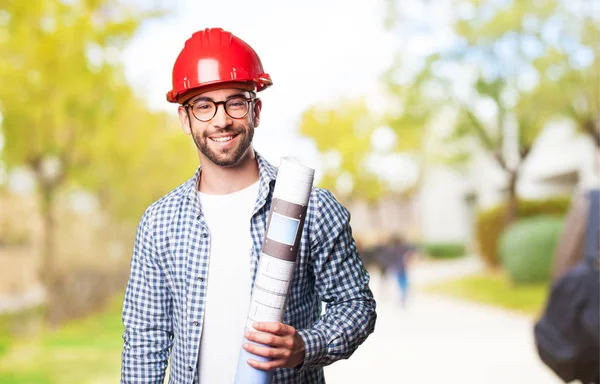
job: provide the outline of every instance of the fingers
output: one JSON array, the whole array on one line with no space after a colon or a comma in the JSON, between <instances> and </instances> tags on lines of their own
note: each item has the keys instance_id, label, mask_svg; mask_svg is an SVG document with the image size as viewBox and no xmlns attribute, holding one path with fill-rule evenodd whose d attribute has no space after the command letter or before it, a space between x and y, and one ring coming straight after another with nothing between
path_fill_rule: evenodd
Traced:
<instances>
[{"instance_id":1,"label":"fingers","mask_svg":"<svg viewBox=\"0 0 600 384\"><path fill-rule=\"evenodd\" d=\"M295 328L282 323L272 322L257 322L252 325L256 332L246 331L244 335L249 342L244 343L243 348L254 355L264 357L270 361L262 362L251 359L248 360L248 364L255 368L263 370L269 370L281 367L291 368L296 366L303 361L304 354L304 350L302 341Z\"/></svg>"},{"instance_id":2,"label":"fingers","mask_svg":"<svg viewBox=\"0 0 600 384\"><path fill-rule=\"evenodd\" d=\"M259 369L265 371L273 370L273 369L285 367L285 360L280 359L276 360L272 360L267 362L260 362L256 360L252 359L248 359L247 363L254 368Z\"/></svg>"},{"instance_id":3,"label":"fingers","mask_svg":"<svg viewBox=\"0 0 600 384\"><path fill-rule=\"evenodd\" d=\"M253 324L254 329L261 332L266 332L281 336L288 335L294 335L296 331L293 327L279 322L257 322Z\"/></svg>"},{"instance_id":4,"label":"fingers","mask_svg":"<svg viewBox=\"0 0 600 384\"><path fill-rule=\"evenodd\" d=\"M292 335L280 336L276 334L259 332L254 332L246 331L244 335L247 340L262 344L267 346L274 347L280 347L290 349L292 349L294 345L294 341L293 337L289 337Z\"/></svg>"},{"instance_id":5,"label":"fingers","mask_svg":"<svg viewBox=\"0 0 600 384\"><path fill-rule=\"evenodd\" d=\"M252 343L244 343L243 347L249 352L257 356L265 357L269 359L268 361L258 361L254 359L250 359L246 362L252 367L263 370L269 370L285 366L291 355L291 351L288 349L263 346Z\"/></svg>"},{"instance_id":6,"label":"fingers","mask_svg":"<svg viewBox=\"0 0 600 384\"><path fill-rule=\"evenodd\" d=\"M272 360L279 359L287 360L291 355L291 350L283 348L278 348L261 345L259 345L252 343L244 343L244 348L249 352L256 355L268 358Z\"/></svg>"}]
</instances>

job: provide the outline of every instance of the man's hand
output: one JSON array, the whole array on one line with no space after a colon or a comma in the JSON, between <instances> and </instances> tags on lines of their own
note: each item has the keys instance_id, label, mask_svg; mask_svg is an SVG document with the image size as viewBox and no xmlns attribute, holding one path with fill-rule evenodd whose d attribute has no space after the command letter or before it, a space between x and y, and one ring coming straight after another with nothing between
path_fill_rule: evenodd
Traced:
<instances>
[{"instance_id":1,"label":"man's hand","mask_svg":"<svg viewBox=\"0 0 600 384\"><path fill-rule=\"evenodd\" d=\"M248 364L253 367L258 369L267 371L277 368L292 368L296 367L302 363L304 359L304 344L302 339L293 327L282 323L274 322L257 322L252 325L259 332L246 331L245 336L247 340L262 344L267 346L261 346L250 343L245 343L243 347L249 352L256 355L266 357L271 360L267 362L260 362L253 359L248 360Z\"/></svg>"}]
</instances>

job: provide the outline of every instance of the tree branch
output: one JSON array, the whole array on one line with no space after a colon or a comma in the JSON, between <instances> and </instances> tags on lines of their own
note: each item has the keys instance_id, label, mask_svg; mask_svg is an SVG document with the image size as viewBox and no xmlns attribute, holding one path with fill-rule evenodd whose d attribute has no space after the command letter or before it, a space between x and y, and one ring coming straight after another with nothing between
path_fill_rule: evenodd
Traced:
<instances>
[{"instance_id":1,"label":"tree branch","mask_svg":"<svg viewBox=\"0 0 600 384\"><path fill-rule=\"evenodd\" d=\"M486 131L483 125L475 115L467 108L463 106L463 109L472 124L473 129L476 135L485 148L491 152L496 160L503 169L507 169L506 162L502 153L496 147Z\"/></svg>"},{"instance_id":2,"label":"tree branch","mask_svg":"<svg viewBox=\"0 0 600 384\"><path fill-rule=\"evenodd\" d=\"M593 121L593 119L588 119L580 123L584 132L590 135L596 147L600 149L600 126Z\"/></svg>"}]
</instances>

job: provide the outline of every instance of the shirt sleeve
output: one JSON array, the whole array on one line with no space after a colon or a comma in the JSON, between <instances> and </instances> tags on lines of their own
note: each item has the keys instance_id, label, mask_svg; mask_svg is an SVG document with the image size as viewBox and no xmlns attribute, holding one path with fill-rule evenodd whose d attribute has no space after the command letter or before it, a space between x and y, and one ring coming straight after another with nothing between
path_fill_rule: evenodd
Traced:
<instances>
[{"instance_id":1,"label":"shirt sleeve","mask_svg":"<svg viewBox=\"0 0 600 384\"><path fill-rule=\"evenodd\" d=\"M149 229L149 215L148 210L141 219L137 232L131 264L131 269L124 300L122 318L124 326L121 375L121 384L148 383L163 384L170 349L172 345L172 301L168 293L165 273L157 261L158 256L152 235Z\"/></svg>"},{"instance_id":2,"label":"shirt sleeve","mask_svg":"<svg viewBox=\"0 0 600 384\"><path fill-rule=\"evenodd\" d=\"M311 259L315 276L315 287L322 301L326 303L326 311L310 329L297 330L305 343L305 359L300 369L309 369L330 364L338 360L349 358L357 348L374 330L376 318L376 304L369 286L369 276L363 265L357 250L350 225L350 214L327 190L317 189L317 195L315 221L311 230Z\"/></svg>"}]
</instances>

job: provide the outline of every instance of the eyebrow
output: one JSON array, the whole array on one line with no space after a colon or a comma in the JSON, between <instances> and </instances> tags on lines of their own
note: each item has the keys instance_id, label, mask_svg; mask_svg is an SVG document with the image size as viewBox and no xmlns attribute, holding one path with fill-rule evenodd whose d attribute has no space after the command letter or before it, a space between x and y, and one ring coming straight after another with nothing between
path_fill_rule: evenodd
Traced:
<instances>
[{"instance_id":1,"label":"eyebrow","mask_svg":"<svg viewBox=\"0 0 600 384\"><path fill-rule=\"evenodd\" d=\"M207 97L203 97L201 96L189 102L189 104L193 104L199 101L211 101L215 102L216 101L211 98ZM230 100L230 99L239 97L248 98L248 97L246 94L242 93L238 93L229 96L224 100L226 101Z\"/></svg>"}]
</instances>

